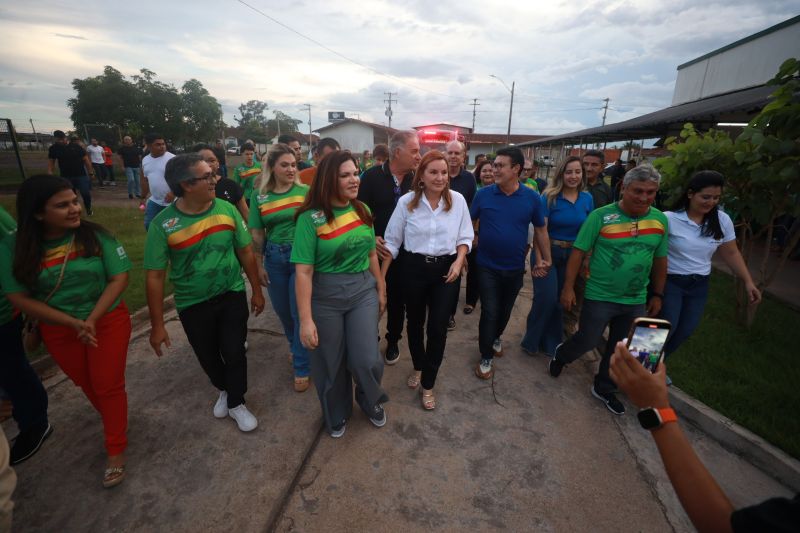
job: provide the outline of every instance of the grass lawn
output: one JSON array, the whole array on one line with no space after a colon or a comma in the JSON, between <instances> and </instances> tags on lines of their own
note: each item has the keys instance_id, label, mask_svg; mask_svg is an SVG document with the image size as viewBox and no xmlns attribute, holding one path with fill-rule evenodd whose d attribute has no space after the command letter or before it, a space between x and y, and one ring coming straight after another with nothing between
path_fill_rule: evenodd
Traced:
<instances>
[{"instance_id":1,"label":"grass lawn","mask_svg":"<svg viewBox=\"0 0 800 533\"><path fill-rule=\"evenodd\" d=\"M800 402L800 365L797 361L797 343L793 335L800 326L800 313L766 296L759 308L753 326L748 330L734 322L734 293L732 277L716 272L711 279L711 289L703 320L697 331L667 362L668 373L678 387L795 457L800 459L800 419L795 411Z\"/></svg>"},{"instance_id":2,"label":"grass lawn","mask_svg":"<svg viewBox=\"0 0 800 533\"><path fill-rule=\"evenodd\" d=\"M100 224L110 231L124 246L132 262L132 269L129 275L129 285L122 297L128 306L131 313L146 305L144 273L143 266L144 243L146 235L142 223L142 216L139 210L125 208L96 206L91 220ZM5 196L0 199L0 203L10 214L15 215L14 202L14 196ZM172 293L172 285L168 281L165 290L165 295Z\"/></svg>"}]
</instances>

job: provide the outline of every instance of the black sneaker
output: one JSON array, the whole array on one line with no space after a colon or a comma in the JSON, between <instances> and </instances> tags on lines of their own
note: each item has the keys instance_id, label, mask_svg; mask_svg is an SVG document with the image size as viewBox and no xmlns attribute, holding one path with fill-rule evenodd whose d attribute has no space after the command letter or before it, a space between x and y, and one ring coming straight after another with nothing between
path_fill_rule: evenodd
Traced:
<instances>
[{"instance_id":1,"label":"black sneaker","mask_svg":"<svg viewBox=\"0 0 800 533\"><path fill-rule=\"evenodd\" d=\"M10 464L15 465L21 463L34 455L40 448L43 442L49 437L53 430L49 423L43 428L37 428L28 430L19 434L15 441L10 453Z\"/></svg>"},{"instance_id":2,"label":"black sneaker","mask_svg":"<svg viewBox=\"0 0 800 533\"><path fill-rule=\"evenodd\" d=\"M456 327L456 323L454 317L455 316L451 316L449 320L447 330L449 331L453 331Z\"/></svg>"},{"instance_id":3,"label":"black sneaker","mask_svg":"<svg viewBox=\"0 0 800 533\"><path fill-rule=\"evenodd\" d=\"M398 361L400 356L399 351L398 344L395 342L387 342L387 348L385 354L385 363L388 365L394 365Z\"/></svg>"},{"instance_id":4,"label":"black sneaker","mask_svg":"<svg viewBox=\"0 0 800 533\"><path fill-rule=\"evenodd\" d=\"M339 438L343 436L345 432L346 428L346 422L342 422L342 423L336 426L333 426L330 435L333 438Z\"/></svg>"},{"instance_id":5,"label":"black sneaker","mask_svg":"<svg viewBox=\"0 0 800 533\"><path fill-rule=\"evenodd\" d=\"M128 198L131 199L133 199L133 195L132 194L128 194Z\"/></svg>"},{"instance_id":6,"label":"black sneaker","mask_svg":"<svg viewBox=\"0 0 800 533\"><path fill-rule=\"evenodd\" d=\"M604 393L602 394L597 392L593 385L591 392L593 396L603 402L610 412L616 415L623 415L625 412L625 406L619 401L614 393Z\"/></svg>"},{"instance_id":7,"label":"black sneaker","mask_svg":"<svg viewBox=\"0 0 800 533\"><path fill-rule=\"evenodd\" d=\"M564 368L565 364L559 361L557 361L555 357L550 359L548 367L549 373L552 377L557 378L560 374Z\"/></svg>"},{"instance_id":8,"label":"black sneaker","mask_svg":"<svg viewBox=\"0 0 800 533\"><path fill-rule=\"evenodd\" d=\"M387 419L385 411L382 406L379 404L374 407L374 413L369 417L372 424L379 428L385 426Z\"/></svg>"}]
</instances>

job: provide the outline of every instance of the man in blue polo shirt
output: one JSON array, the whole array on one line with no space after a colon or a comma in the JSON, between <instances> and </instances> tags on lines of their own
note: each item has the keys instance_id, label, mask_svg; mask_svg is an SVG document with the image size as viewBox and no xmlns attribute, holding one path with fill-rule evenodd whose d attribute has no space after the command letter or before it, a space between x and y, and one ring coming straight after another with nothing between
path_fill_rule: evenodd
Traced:
<instances>
[{"instance_id":1,"label":"man in blue polo shirt","mask_svg":"<svg viewBox=\"0 0 800 533\"><path fill-rule=\"evenodd\" d=\"M523 283L529 223L534 225L534 237L543 255L535 266L545 273L551 264L550 243L546 228L539 194L519 184L519 178L523 170L524 158L522 151L514 147L498 149L493 165L495 184L481 188L476 194L471 207L471 217L475 223L478 242L477 261L481 304L481 313L479 325L479 346L481 358L475 372L479 378L488 379L493 376L492 359L503 354L501 336L508 322L518 293Z\"/></svg>"}]
</instances>

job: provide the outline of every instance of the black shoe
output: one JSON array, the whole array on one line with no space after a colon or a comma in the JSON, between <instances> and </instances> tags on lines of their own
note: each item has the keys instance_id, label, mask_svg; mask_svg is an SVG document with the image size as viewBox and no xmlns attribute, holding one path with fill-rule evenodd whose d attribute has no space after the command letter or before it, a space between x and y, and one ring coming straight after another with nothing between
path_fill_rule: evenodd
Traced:
<instances>
[{"instance_id":1,"label":"black shoe","mask_svg":"<svg viewBox=\"0 0 800 533\"><path fill-rule=\"evenodd\" d=\"M87 212L87 216L93 216L93 210L90 208L89 208L85 211Z\"/></svg>"},{"instance_id":2,"label":"black shoe","mask_svg":"<svg viewBox=\"0 0 800 533\"><path fill-rule=\"evenodd\" d=\"M385 363L388 365L394 365L398 361L400 356L399 351L398 344L395 342L387 342L387 348L385 354Z\"/></svg>"},{"instance_id":3,"label":"black shoe","mask_svg":"<svg viewBox=\"0 0 800 533\"><path fill-rule=\"evenodd\" d=\"M49 422L45 427L32 429L22 432L18 435L10 452L10 464L15 465L21 463L34 455L40 448L43 442L49 437L53 430Z\"/></svg>"},{"instance_id":4,"label":"black shoe","mask_svg":"<svg viewBox=\"0 0 800 533\"><path fill-rule=\"evenodd\" d=\"M379 428L385 426L387 419L385 411L381 405L377 404L374 408L373 414L369 417L372 424Z\"/></svg>"},{"instance_id":5,"label":"black shoe","mask_svg":"<svg viewBox=\"0 0 800 533\"><path fill-rule=\"evenodd\" d=\"M128 194L129 199L133 199L133 195L132 194Z\"/></svg>"},{"instance_id":6,"label":"black shoe","mask_svg":"<svg viewBox=\"0 0 800 533\"><path fill-rule=\"evenodd\" d=\"M593 385L591 392L593 396L603 402L610 412L616 415L623 415L625 412L625 406L619 401L614 393L604 393L602 394L597 392Z\"/></svg>"},{"instance_id":7,"label":"black shoe","mask_svg":"<svg viewBox=\"0 0 800 533\"><path fill-rule=\"evenodd\" d=\"M557 378L560 374L565 366L564 363L558 362L554 356L550 361L548 367L549 373L552 377Z\"/></svg>"},{"instance_id":8,"label":"black shoe","mask_svg":"<svg viewBox=\"0 0 800 533\"><path fill-rule=\"evenodd\" d=\"M456 327L456 323L454 317L455 316L451 316L449 320L447 330L449 331L453 331Z\"/></svg>"}]
</instances>

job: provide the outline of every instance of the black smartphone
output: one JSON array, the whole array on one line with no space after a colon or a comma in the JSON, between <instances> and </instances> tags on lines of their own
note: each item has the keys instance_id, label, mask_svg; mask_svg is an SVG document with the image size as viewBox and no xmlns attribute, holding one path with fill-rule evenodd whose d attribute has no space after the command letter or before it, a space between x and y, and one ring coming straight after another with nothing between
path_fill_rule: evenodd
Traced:
<instances>
[{"instance_id":1,"label":"black smartphone","mask_svg":"<svg viewBox=\"0 0 800 533\"><path fill-rule=\"evenodd\" d=\"M669 321L644 317L634 319L629 335L627 347L632 355L647 369L654 374L663 358L663 350L668 337L671 326Z\"/></svg>"}]
</instances>

